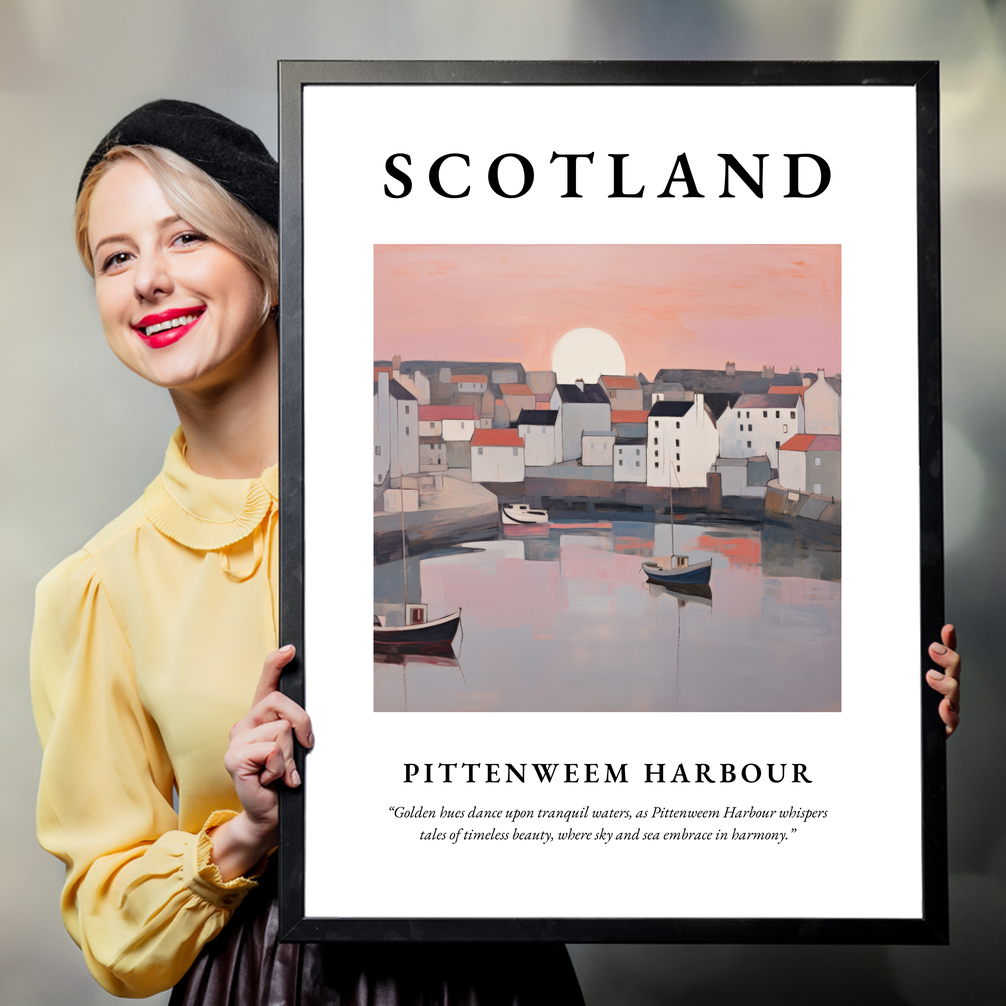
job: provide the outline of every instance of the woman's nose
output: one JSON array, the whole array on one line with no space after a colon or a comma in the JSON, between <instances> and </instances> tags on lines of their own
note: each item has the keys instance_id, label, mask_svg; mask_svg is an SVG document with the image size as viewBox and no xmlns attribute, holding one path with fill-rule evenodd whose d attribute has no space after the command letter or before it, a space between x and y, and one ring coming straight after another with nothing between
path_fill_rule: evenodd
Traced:
<instances>
[{"instance_id":1,"label":"woman's nose","mask_svg":"<svg viewBox=\"0 0 1006 1006\"><path fill-rule=\"evenodd\" d=\"M143 301L154 301L173 292L173 282L170 275L169 265L164 255L158 249L139 256L134 273L134 287L137 299Z\"/></svg>"}]
</instances>

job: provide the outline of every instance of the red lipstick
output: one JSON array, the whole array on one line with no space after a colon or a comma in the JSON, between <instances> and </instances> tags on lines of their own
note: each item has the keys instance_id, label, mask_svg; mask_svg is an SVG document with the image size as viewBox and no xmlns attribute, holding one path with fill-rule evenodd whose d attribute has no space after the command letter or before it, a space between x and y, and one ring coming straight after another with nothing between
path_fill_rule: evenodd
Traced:
<instances>
[{"instance_id":1,"label":"red lipstick","mask_svg":"<svg viewBox=\"0 0 1006 1006\"><path fill-rule=\"evenodd\" d=\"M135 333L151 348L162 348L178 341L187 334L198 321L205 309L205 305L172 309L145 316L132 326ZM180 324L181 319L190 319Z\"/></svg>"}]
</instances>

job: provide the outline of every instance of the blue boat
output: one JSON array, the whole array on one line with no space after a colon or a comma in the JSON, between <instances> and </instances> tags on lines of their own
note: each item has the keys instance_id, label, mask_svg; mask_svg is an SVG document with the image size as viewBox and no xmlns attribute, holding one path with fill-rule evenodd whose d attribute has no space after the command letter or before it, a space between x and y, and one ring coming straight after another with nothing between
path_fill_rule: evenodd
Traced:
<instances>
[{"instance_id":1,"label":"blue boat","mask_svg":"<svg viewBox=\"0 0 1006 1006\"><path fill-rule=\"evenodd\" d=\"M670 567L661 566L657 561L647 561L642 564L642 569L650 581L670 587L680 584L709 584L712 565L712 559L690 564L687 556L673 555Z\"/></svg>"}]
</instances>

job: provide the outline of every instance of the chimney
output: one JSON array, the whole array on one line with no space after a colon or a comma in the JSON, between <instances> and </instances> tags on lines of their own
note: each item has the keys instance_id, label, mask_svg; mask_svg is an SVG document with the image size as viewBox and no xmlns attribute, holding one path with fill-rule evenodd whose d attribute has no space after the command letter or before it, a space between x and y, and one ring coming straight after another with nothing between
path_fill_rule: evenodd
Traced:
<instances>
[{"instance_id":1,"label":"chimney","mask_svg":"<svg viewBox=\"0 0 1006 1006\"><path fill-rule=\"evenodd\" d=\"M704 393L697 391L694 394L694 404L693 409L697 425L701 424L704 412Z\"/></svg>"},{"instance_id":2,"label":"chimney","mask_svg":"<svg viewBox=\"0 0 1006 1006\"><path fill-rule=\"evenodd\" d=\"M817 379L823 381L825 378L825 372L823 368L819 368L817 372Z\"/></svg>"},{"instance_id":3,"label":"chimney","mask_svg":"<svg viewBox=\"0 0 1006 1006\"><path fill-rule=\"evenodd\" d=\"M725 365L725 372L726 376L735 376L735 362L731 361L727 361Z\"/></svg>"},{"instance_id":4,"label":"chimney","mask_svg":"<svg viewBox=\"0 0 1006 1006\"><path fill-rule=\"evenodd\" d=\"M400 378L401 364L401 357L398 355L394 355L392 361L393 379L397 380Z\"/></svg>"},{"instance_id":5,"label":"chimney","mask_svg":"<svg viewBox=\"0 0 1006 1006\"><path fill-rule=\"evenodd\" d=\"M584 390L584 382L583 378L577 378L574 382L578 389L582 391Z\"/></svg>"}]
</instances>

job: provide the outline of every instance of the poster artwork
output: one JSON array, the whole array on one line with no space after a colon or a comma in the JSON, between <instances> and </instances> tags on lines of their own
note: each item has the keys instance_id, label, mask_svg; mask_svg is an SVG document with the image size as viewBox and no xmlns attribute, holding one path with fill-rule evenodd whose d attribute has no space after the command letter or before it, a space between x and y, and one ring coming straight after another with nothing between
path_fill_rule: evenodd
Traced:
<instances>
[{"instance_id":1,"label":"poster artwork","mask_svg":"<svg viewBox=\"0 0 1006 1006\"><path fill-rule=\"evenodd\" d=\"M374 245L374 711L630 712L839 711L841 702L841 250L839 245Z\"/></svg>"}]
</instances>

